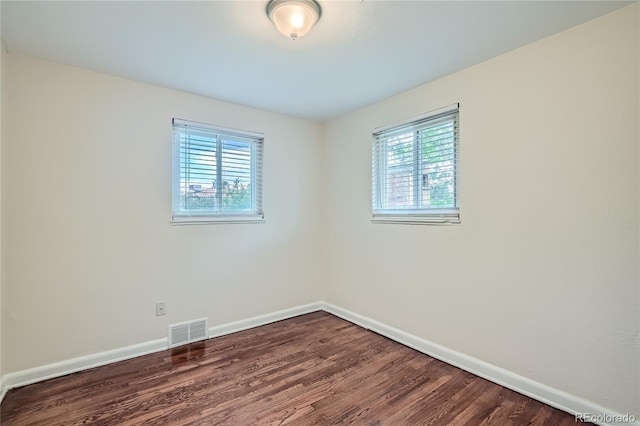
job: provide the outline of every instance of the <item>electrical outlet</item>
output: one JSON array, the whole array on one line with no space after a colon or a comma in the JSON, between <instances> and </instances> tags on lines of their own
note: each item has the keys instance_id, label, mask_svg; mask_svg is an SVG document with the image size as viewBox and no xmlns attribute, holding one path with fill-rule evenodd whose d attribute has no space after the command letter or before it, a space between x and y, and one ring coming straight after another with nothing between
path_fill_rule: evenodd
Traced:
<instances>
[{"instance_id":1,"label":"electrical outlet","mask_svg":"<svg viewBox=\"0 0 640 426\"><path fill-rule=\"evenodd\" d=\"M165 302L157 302L156 305L156 316L161 316L165 315L166 311Z\"/></svg>"}]
</instances>

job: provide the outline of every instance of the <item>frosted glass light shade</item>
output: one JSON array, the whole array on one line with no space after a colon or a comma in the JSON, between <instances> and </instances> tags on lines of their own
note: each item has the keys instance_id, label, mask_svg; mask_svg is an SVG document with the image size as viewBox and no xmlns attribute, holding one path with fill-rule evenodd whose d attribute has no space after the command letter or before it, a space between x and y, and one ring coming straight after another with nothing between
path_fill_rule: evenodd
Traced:
<instances>
[{"instance_id":1,"label":"frosted glass light shade","mask_svg":"<svg viewBox=\"0 0 640 426\"><path fill-rule=\"evenodd\" d=\"M312 27L318 20L320 16L320 7L314 0L271 0L267 6L267 14L281 33L294 40L307 34Z\"/></svg>"}]
</instances>

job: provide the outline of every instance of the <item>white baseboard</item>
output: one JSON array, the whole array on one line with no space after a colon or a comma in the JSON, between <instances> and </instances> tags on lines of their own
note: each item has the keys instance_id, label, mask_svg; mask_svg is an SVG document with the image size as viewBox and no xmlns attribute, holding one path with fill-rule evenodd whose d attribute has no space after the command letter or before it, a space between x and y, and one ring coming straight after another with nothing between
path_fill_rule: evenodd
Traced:
<instances>
[{"instance_id":1,"label":"white baseboard","mask_svg":"<svg viewBox=\"0 0 640 426\"><path fill-rule=\"evenodd\" d=\"M217 337L245 330L312 312L322 310L389 338L397 342L476 375L571 414L587 413L607 419L622 418L623 415L594 403L534 381L504 369L464 354L452 350L372 319L328 303L317 302L208 328L209 338ZM148 342L103 352L7 374L0 378L0 403L9 389L136 357L168 349L168 339L164 338ZM622 424L640 426L638 419L631 423L620 423L604 421L594 423L604 426L610 426Z\"/></svg>"},{"instance_id":2,"label":"white baseboard","mask_svg":"<svg viewBox=\"0 0 640 426\"><path fill-rule=\"evenodd\" d=\"M50 379L108 364L168 349L168 342L166 338L156 340L130 346L102 352L76 358L3 375L2 380L1 394L3 398L7 390Z\"/></svg>"},{"instance_id":3,"label":"white baseboard","mask_svg":"<svg viewBox=\"0 0 640 426\"><path fill-rule=\"evenodd\" d=\"M0 376L0 403L1 403L5 396L8 389L8 388L5 383L4 376Z\"/></svg>"},{"instance_id":4,"label":"white baseboard","mask_svg":"<svg viewBox=\"0 0 640 426\"><path fill-rule=\"evenodd\" d=\"M624 422L606 421L613 419L625 419L624 415L573 395L550 387L473 357L457 352L372 319L328 303L322 303L322 309L327 312L382 335L402 344L478 376L576 416L579 413L589 413L593 416L599 416L603 421L590 421L603 426L624 425L631 425L640 426L640 421L636 418L631 422Z\"/></svg>"},{"instance_id":5,"label":"white baseboard","mask_svg":"<svg viewBox=\"0 0 640 426\"><path fill-rule=\"evenodd\" d=\"M305 314L321 310L323 305L322 302L317 302L283 310L250 318L216 326L213 326L208 329L209 334L209 338L217 337L257 327L263 325Z\"/></svg>"},{"instance_id":6,"label":"white baseboard","mask_svg":"<svg viewBox=\"0 0 640 426\"><path fill-rule=\"evenodd\" d=\"M104 365L168 349L168 338L163 338L152 341L89 355L59 362L6 374L0 380L0 403L9 389L23 386ZM321 310L322 302L317 302L258 316L243 320L211 327L208 329L209 338L216 337L256 327L281 320L316 311Z\"/></svg>"}]
</instances>

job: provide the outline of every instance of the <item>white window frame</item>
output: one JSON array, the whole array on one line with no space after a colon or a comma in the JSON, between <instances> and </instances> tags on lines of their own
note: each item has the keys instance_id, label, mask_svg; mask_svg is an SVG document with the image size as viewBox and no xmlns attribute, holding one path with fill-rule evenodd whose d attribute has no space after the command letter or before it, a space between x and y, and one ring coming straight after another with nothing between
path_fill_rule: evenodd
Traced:
<instances>
[{"instance_id":1,"label":"white window frame","mask_svg":"<svg viewBox=\"0 0 640 426\"><path fill-rule=\"evenodd\" d=\"M263 165L264 135L260 133L229 128L174 118L172 121L173 137L172 164L172 209L171 224L244 223L264 223L262 169ZM181 161L181 150L186 143L184 134L190 132L196 132L212 137L218 145L221 137L228 141L236 139L250 144L251 148L250 166L251 170L250 182L252 210L211 210L207 209L193 210L184 208L181 199L184 195L181 180L183 173ZM223 196L219 190L222 184L221 177L225 169L222 150L216 144L215 155L216 164L222 164L222 167L216 167L216 195L216 200Z\"/></svg>"},{"instance_id":2,"label":"white window frame","mask_svg":"<svg viewBox=\"0 0 640 426\"><path fill-rule=\"evenodd\" d=\"M423 114L408 121L377 128L373 130L372 165L372 222L377 223L424 224L444 225L460 223L459 194L459 103ZM431 207L421 207L422 193L424 175L422 171L423 160L420 145L417 141L419 132L431 126L448 119L453 120L454 125L453 129L454 145L452 158L453 162L454 198L453 205L445 208ZM405 208L390 208L384 205L384 200L389 194L384 191L389 191L388 176L388 165L385 159L393 136L402 133L415 133L411 139L413 157L410 164L405 162L405 166L414 168L406 176L413 181L402 189L412 193L412 205Z\"/></svg>"}]
</instances>

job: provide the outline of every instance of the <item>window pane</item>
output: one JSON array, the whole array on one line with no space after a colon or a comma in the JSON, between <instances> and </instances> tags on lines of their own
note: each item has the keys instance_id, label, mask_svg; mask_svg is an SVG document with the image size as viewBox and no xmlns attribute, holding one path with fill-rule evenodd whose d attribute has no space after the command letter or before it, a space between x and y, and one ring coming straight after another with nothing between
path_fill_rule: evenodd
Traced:
<instances>
[{"instance_id":1,"label":"window pane","mask_svg":"<svg viewBox=\"0 0 640 426\"><path fill-rule=\"evenodd\" d=\"M386 161L384 165L386 181L383 185L383 193L385 194L383 202L385 208L394 209L410 208L414 206L413 186L414 180L413 174L414 164L414 141L413 132L398 134L386 140Z\"/></svg>"},{"instance_id":2,"label":"window pane","mask_svg":"<svg viewBox=\"0 0 640 426\"><path fill-rule=\"evenodd\" d=\"M252 211L251 183L251 169L252 147L250 143L227 140L222 140L222 187L221 210L226 211Z\"/></svg>"},{"instance_id":3,"label":"window pane","mask_svg":"<svg viewBox=\"0 0 640 426\"><path fill-rule=\"evenodd\" d=\"M455 208L455 144L454 121L448 121L437 125L429 127L419 132L422 156L421 161L422 197L421 208Z\"/></svg>"},{"instance_id":4,"label":"window pane","mask_svg":"<svg viewBox=\"0 0 640 426\"><path fill-rule=\"evenodd\" d=\"M217 173L216 154L217 143L215 137L197 132L181 131L180 136L180 209L186 211L214 211L216 207L216 177Z\"/></svg>"}]
</instances>

